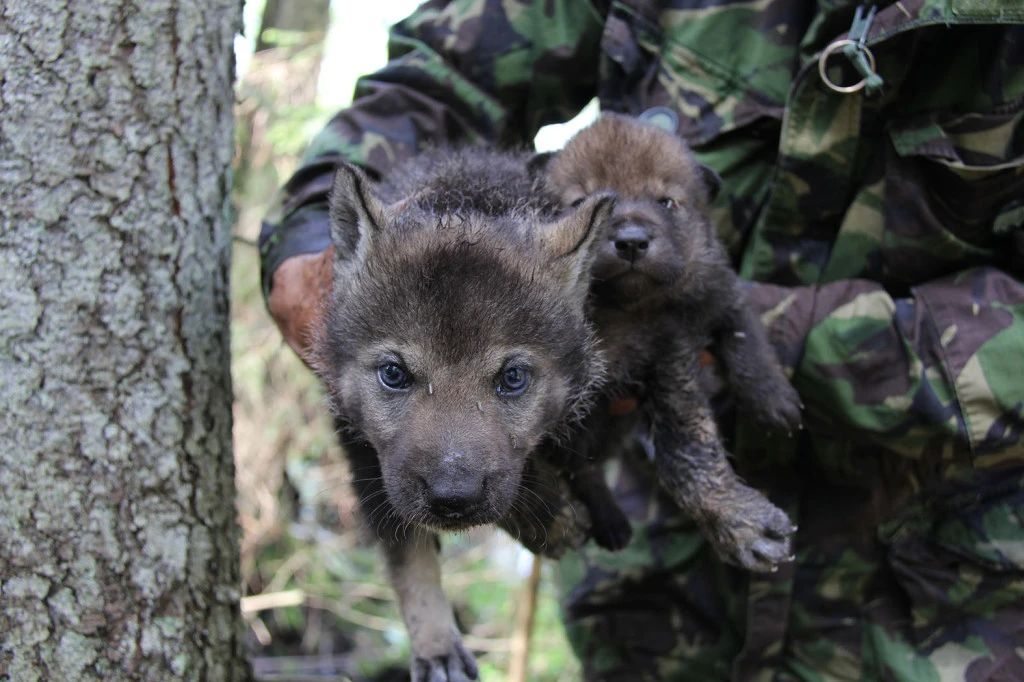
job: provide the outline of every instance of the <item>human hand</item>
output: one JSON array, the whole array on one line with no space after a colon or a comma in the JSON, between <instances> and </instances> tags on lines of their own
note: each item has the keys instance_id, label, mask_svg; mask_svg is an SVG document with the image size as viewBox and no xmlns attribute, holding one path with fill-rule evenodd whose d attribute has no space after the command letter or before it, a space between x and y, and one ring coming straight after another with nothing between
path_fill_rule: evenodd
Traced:
<instances>
[{"instance_id":1,"label":"human hand","mask_svg":"<svg viewBox=\"0 0 1024 682\"><path fill-rule=\"evenodd\" d=\"M268 309L288 345L309 365L310 359L310 337L322 313L323 306L332 284L333 245L322 252L296 255L284 260L273 273L271 292L268 298Z\"/></svg>"}]
</instances>

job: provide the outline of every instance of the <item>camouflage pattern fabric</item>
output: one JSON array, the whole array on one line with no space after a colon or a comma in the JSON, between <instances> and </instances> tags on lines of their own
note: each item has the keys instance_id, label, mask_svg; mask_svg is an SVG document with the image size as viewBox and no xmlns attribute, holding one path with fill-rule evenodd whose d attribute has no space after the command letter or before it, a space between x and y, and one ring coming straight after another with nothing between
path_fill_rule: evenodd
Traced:
<instances>
[{"instance_id":1,"label":"camouflage pattern fabric","mask_svg":"<svg viewBox=\"0 0 1024 682\"><path fill-rule=\"evenodd\" d=\"M834 93L817 71L820 52L850 29L856 2L686 0L614 2L461 0L428 2L392 31L390 64L360 81L354 105L337 115L317 138L262 235L265 281L284 255L322 250L327 229L324 201L335 160L346 157L380 176L397 160L435 143L481 139L526 146L541 125L571 117L595 94L604 109L635 114L665 106L701 161L718 171L724 182L713 216L806 406L807 431L793 438L760 433L722 399L721 422L739 471L798 521L797 560L771 576L751 576L719 563L690 525L656 489L646 460L640 453L609 465L608 477L634 525L635 541L620 554L593 549L561 560L567 628L590 680L1024 680L1024 171L1024 5L1017 0L906 0L880 3L865 39L885 83L879 96ZM847 84L860 78L838 54L828 61L830 78Z\"/></svg>"}]
</instances>

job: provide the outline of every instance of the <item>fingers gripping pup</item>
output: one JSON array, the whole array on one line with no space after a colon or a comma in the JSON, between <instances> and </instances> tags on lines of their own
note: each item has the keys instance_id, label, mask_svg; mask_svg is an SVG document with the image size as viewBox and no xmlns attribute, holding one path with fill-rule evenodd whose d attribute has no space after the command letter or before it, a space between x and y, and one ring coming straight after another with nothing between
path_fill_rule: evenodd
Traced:
<instances>
[{"instance_id":1,"label":"fingers gripping pup","mask_svg":"<svg viewBox=\"0 0 1024 682\"><path fill-rule=\"evenodd\" d=\"M437 531L455 531L513 516L536 491L523 495L538 479L529 456L541 440L564 425L583 405L603 370L584 308L597 239L614 203L608 195L595 195L562 219L552 222L537 201L522 156L471 149L427 153L396 170L386 183L374 189L360 170L343 164L337 172L331 196L331 226L335 254L334 289L313 347L314 365L326 385L350 458L364 514L381 541L413 648L413 680L475 680L476 664L461 644L451 609L440 587Z\"/></svg>"},{"instance_id":2,"label":"fingers gripping pup","mask_svg":"<svg viewBox=\"0 0 1024 682\"><path fill-rule=\"evenodd\" d=\"M609 190L618 197L592 267L591 313L608 362L608 380L601 403L571 441L573 488L589 510L597 543L609 548L624 547L631 534L629 523L610 495L596 463L603 459L602 447L615 442L608 430L624 424L608 418L608 404L618 396L639 397L642 416L649 421L659 478L680 506L694 518L721 558L753 570L771 570L790 555L789 538L794 528L786 515L759 492L745 485L733 472L719 438L709 401L698 381L700 352L711 345L742 409L767 426L790 431L800 425L800 399L783 374L757 317L745 306L737 278L707 216L710 172L696 164L681 139L655 126L622 115L606 114L571 140L564 149L545 164L547 186L562 206L571 207Z\"/></svg>"}]
</instances>

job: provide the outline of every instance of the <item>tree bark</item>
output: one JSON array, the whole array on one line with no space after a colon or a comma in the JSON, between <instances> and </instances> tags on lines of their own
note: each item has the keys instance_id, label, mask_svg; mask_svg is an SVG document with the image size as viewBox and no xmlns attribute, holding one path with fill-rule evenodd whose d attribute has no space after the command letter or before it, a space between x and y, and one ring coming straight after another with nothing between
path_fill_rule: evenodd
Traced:
<instances>
[{"instance_id":1,"label":"tree bark","mask_svg":"<svg viewBox=\"0 0 1024 682\"><path fill-rule=\"evenodd\" d=\"M0 4L0 361L0 680L228 680L246 678L238 606L238 563L232 464L228 327L229 203L232 124L233 37L241 22L239 0L36 0Z\"/></svg>"}]
</instances>

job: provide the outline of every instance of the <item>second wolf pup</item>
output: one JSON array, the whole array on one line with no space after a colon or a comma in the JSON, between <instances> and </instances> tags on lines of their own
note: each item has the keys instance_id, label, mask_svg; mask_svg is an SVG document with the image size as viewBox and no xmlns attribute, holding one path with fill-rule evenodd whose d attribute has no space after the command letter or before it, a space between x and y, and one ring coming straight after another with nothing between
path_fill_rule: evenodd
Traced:
<instances>
[{"instance_id":1,"label":"second wolf pup","mask_svg":"<svg viewBox=\"0 0 1024 682\"><path fill-rule=\"evenodd\" d=\"M656 466L660 480L683 510L692 516L722 559L755 571L771 570L790 555L789 538L794 529L788 517L760 492L742 483L729 465L705 391L701 388L699 360L702 349L712 345L740 406L764 425L790 431L800 425L800 399L782 372L760 322L743 300L738 280L707 217L708 190L703 173L679 138L644 121L607 113L577 135L545 165L548 186L562 206L573 206L600 192L614 192L618 198L593 267L590 311L609 365L604 398L572 440L569 468L573 477L572 488L590 512L594 537L600 545L613 549L624 546L632 533L628 521L611 496L601 473L602 450L615 446L609 430L617 427L608 414L608 405L615 396L636 396L652 430Z\"/></svg>"}]
</instances>

